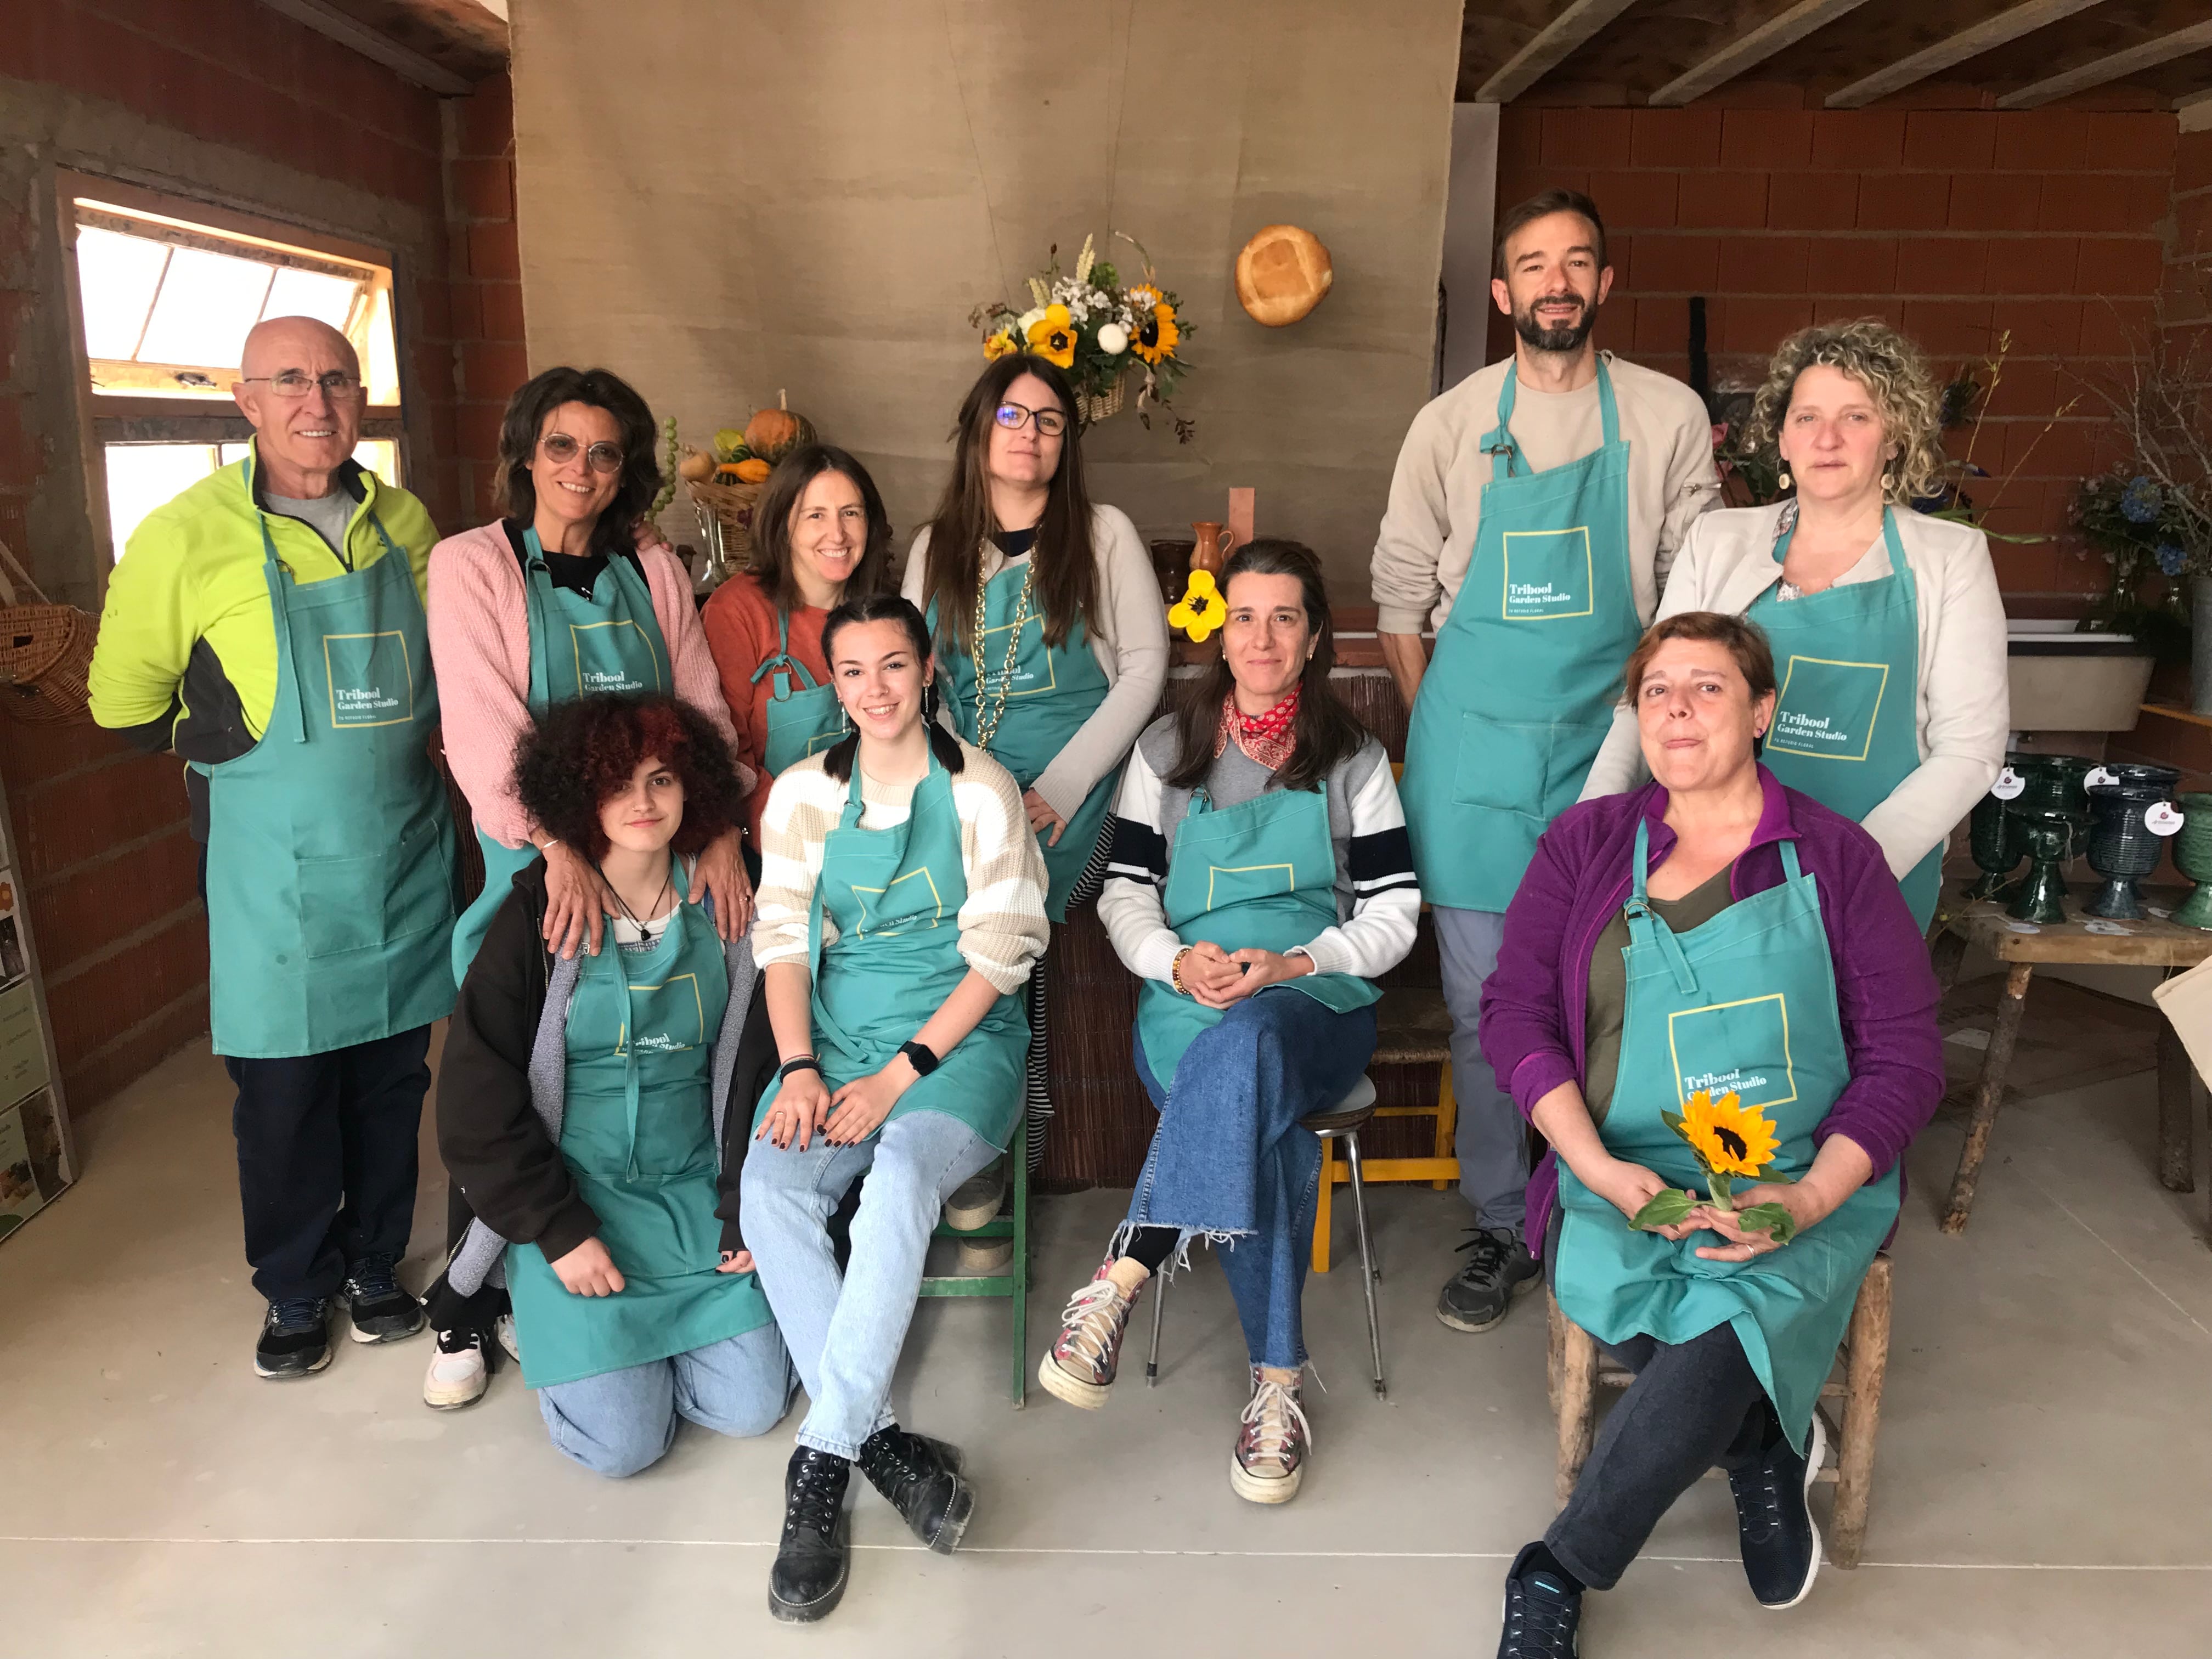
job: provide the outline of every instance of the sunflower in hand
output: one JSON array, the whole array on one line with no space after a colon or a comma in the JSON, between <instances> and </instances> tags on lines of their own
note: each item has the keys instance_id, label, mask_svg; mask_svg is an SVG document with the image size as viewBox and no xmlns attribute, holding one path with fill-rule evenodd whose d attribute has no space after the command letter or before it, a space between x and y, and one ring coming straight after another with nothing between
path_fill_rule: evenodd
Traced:
<instances>
[{"instance_id":1,"label":"sunflower in hand","mask_svg":"<svg viewBox=\"0 0 2212 1659\"><path fill-rule=\"evenodd\" d=\"M1701 1201L1724 1213L1737 1213L1738 1225L1747 1231L1769 1231L1776 1245L1787 1243L1796 1231L1796 1223L1785 1206L1777 1202L1762 1203L1736 1212L1731 1194L1731 1176L1768 1181L1782 1180L1772 1163L1780 1144L1772 1123L1759 1109L1742 1106L1738 1093L1731 1091L1716 1100L1705 1090L1690 1094L1680 1115L1662 1110L1662 1121L1688 1146L1707 1178L1710 1198L1702 1201L1692 1190L1662 1188L1631 1219L1631 1228L1643 1231L1680 1224Z\"/></svg>"}]
</instances>

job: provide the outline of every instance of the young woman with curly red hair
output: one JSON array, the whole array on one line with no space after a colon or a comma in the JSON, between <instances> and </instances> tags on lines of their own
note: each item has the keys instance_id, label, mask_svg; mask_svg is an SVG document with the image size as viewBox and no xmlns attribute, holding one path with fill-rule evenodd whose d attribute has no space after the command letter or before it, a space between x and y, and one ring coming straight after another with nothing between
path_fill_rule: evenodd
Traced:
<instances>
[{"instance_id":1,"label":"young woman with curly red hair","mask_svg":"<svg viewBox=\"0 0 2212 1659\"><path fill-rule=\"evenodd\" d=\"M439 1125L443 1161L477 1218L450 1263L441 1295L469 1298L503 1274L511 1296L522 1365L556 1449L595 1473L623 1476L655 1462L672 1445L679 1416L732 1436L763 1433L781 1417L794 1386L789 1358L746 1255L720 1217L738 1172L720 1170L720 1133L755 971L748 942L719 938L710 895L695 905L686 896L697 858L740 819L745 793L721 733L693 707L669 697L605 694L557 705L539 721L517 756L514 787L533 818L586 860L612 896L611 950L554 954L543 936L548 885L542 860L516 876L465 978L441 1065Z\"/></svg>"}]
</instances>

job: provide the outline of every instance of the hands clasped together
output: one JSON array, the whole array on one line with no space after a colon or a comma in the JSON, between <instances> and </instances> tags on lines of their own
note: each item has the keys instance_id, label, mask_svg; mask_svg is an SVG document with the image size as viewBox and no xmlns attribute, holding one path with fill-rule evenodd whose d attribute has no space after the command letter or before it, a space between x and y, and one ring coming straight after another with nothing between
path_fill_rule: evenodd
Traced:
<instances>
[{"instance_id":1,"label":"hands clasped together","mask_svg":"<svg viewBox=\"0 0 2212 1659\"><path fill-rule=\"evenodd\" d=\"M1256 947L1226 952L1212 943L1203 941L1184 947L1176 958L1175 974L1182 989L1201 1006L1222 1010L1267 987L1301 976L1313 970L1312 959L1302 954L1287 956Z\"/></svg>"}]
</instances>

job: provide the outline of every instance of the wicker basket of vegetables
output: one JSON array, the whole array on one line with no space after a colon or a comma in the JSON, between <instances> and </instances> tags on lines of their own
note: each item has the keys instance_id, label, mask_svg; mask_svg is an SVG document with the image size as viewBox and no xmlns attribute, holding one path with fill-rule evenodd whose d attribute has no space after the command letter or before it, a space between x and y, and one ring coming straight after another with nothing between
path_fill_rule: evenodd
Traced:
<instances>
[{"instance_id":1,"label":"wicker basket of vegetables","mask_svg":"<svg viewBox=\"0 0 2212 1659\"><path fill-rule=\"evenodd\" d=\"M703 515L720 526L726 557L734 569L748 567L752 554L752 512L775 462L793 450L815 441L814 428L805 417L788 410L780 392L778 407L755 412L744 429L725 428L715 434L712 455L692 451L679 462L678 470L690 499Z\"/></svg>"}]
</instances>

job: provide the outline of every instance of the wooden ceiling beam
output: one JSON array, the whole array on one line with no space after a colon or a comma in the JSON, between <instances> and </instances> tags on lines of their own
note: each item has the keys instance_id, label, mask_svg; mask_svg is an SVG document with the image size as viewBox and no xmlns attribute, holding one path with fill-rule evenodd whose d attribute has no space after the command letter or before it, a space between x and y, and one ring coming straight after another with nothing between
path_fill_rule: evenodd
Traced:
<instances>
[{"instance_id":1,"label":"wooden ceiling beam","mask_svg":"<svg viewBox=\"0 0 2212 1659\"><path fill-rule=\"evenodd\" d=\"M2101 0L2025 0L1972 28L1949 37L1839 89L1825 99L1826 107L1857 109L2040 28L2101 3Z\"/></svg>"},{"instance_id":2,"label":"wooden ceiling beam","mask_svg":"<svg viewBox=\"0 0 2212 1659\"><path fill-rule=\"evenodd\" d=\"M1735 78L1826 24L1866 3L1866 0L1798 0L1797 3L1717 51L1649 95L1648 103L1661 106L1685 105Z\"/></svg>"},{"instance_id":3,"label":"wooden ceiling beam","mask_svg":"<svg viewBox=\"0 0 2212 1659\"><path fill-rule=\"evenodd\" d=\"M262 3L389 69L407 81L443 96L465 96L475 89L468 81L430 58L375 31L322 0L261 0Z\"/></svg>"},{"instance_id":4,"label":"wooden ceiling beam","mask_svg":"<svg viewBox=\"0 0 2212 1659\"><path fill-rule=\"evenodd\" d=\"M2080 65L2016 89L1996 100L2000 110L2032 108L2125 76L2141 70L2154 67L2202 50L2212 49L2212 20L2175 31Z\"/></svg>"},{"instance_id":5,"label":"wooden ceiling beam","mask_svg":"<svg viewBox=\"0 0 2212 1659\"><path fill-rule=\"evenodd\" d=\"M1523 93L1629 8L1635 0L1574 0L1477 89L1473 102L1508 103Z\"/></svg>"}]
</instances>

